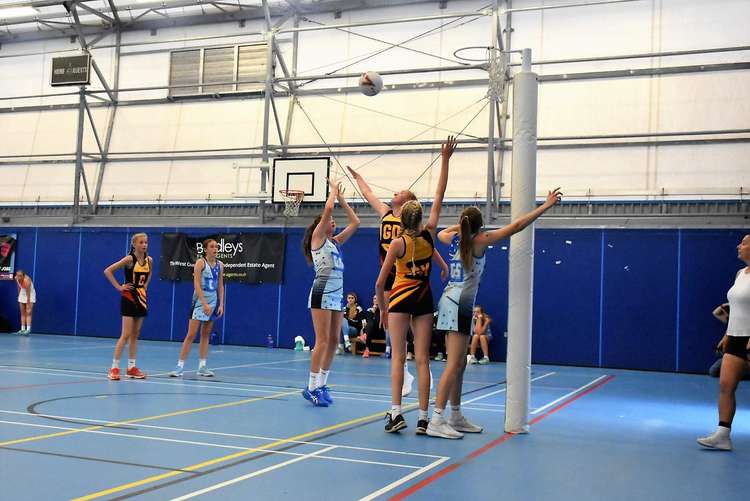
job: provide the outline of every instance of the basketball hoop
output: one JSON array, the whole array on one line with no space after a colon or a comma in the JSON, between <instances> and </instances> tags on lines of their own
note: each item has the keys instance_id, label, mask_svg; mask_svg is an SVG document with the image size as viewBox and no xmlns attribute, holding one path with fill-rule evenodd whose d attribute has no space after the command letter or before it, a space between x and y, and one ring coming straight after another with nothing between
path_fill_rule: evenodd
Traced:
<instances>
[{"instance_id":1,"label":"basketball hoop","mask_svg":"<svg viewBox=\"0 0 750 501\"><path fill-rule=\"evenodd\" d=\"M298 216L301 204L304 198L305 192L301 190L290 190L280 190L280 194L284 200L285 208L283 212L284 216L289 217L293 217Z\"/></svg>"}]
</instances>

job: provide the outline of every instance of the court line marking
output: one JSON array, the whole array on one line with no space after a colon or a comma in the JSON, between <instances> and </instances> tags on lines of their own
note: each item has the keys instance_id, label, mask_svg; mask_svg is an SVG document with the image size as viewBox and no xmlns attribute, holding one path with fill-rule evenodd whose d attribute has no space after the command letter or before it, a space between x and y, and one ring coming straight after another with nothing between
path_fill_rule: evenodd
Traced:
<instances>
[{"instance_id":1,"label":"court line marking","mask_svg":"<svg viewBox=\"0 0 750 501\"><path fill-rule=\"evenodd\" d=\"M387 492L388 492L405 483L442 464L450 459L446 457L440 459L405 476L362 498L358 501L370 501Z\"/></svg>"},{"instance_id":2,"label":"court line marking","mask_svg":"<svg viewBox=\"0 0 750 501\"><path fill-rule=\"evenodd\" d=\"M502 393L507 391L507 388L508 387L493 391L483 395L464 401L460 404L463 406L471 403L497 394ZM530 378L530 382L534 382L553 375L558 373L553 371L536 377L531 379Z\"/></svg>"},{"instance_id":3,"label":"court line marking","mask_svg":"<svg viewBox=\"0 0 750 501\"><path fill-rule=\"evenodd\" d=\"M258 451L242 451L226 455L182 468L178 473L174 471L147 477L143 479L123 484L76 498L71 501L87 501L155 482L187 473L203 468L247 456ZM313 436L322 434L359 423L366 422L384 415L383 410L375 413L364 416L300 434L273 442L260 447L257 449L265 451L274 447ZM409 404L403 407L403 411L411 410L417 407L417 404Z\"/></svg>"},{"instance_id":4,"label":"court line marking","mask_svg":"<svg viewBox=\"0 0 750 501\"><path fill-rule=\"evenodd\" d=\"M164 385L177 388L189 389L193 388L218 389L246 392L265 393L271 394L277 392L277 390L269 390L264 388L271 387L288 389L290 386L263 385L262 387L250 383L239 386L223 386L223 384L233 384L231 383L219 383L203 384L199 381L185 380L175 380L174 382L164 381L138 380L131 383L137 384L147 384ZM105 383L109 383L106 375L98 376L66 374L65 372L45 372L26 370L10 369L0 366L0 371L12 372L23 374L33 374L64 377L68 377L87 378L93 380L98 380ZM364 399L342 396L341 393L364 395L371 395L367 393L343 392L336 391L337 398L345 400L359 400L391 404L390 400L369 398ZM410 397L402 397L406 401L416 402L418 398ZM128 384L129 380L125 380L125 384ZM332 384L331 387L338 387Z\"/></svg>"},{"instance_id":5,"label":"court line marking","mask_svg":"<svg viewBox=\"0 0 750 501\"><path fill-rule=\"evenodd\" d=\"M268 437L256 435L239 434L195 429L190 429L143 424L139 424L139 427L152 429L218 436L236 438L253 439L271 441L283 440L276 437ZM289 443L319 446L324 447L334 445L339 448L373 452L422 457L434 459L443 457L445 456L393 450L327 443L312 441L288 440ZM99 423L111 423L110 421L70 416L64 416L45 414L39 414L21 411L0 410L0 413L33 417L43 417L84 421Z\"/></svg>"},{"instance_id":6,"label":"court line marking","mask_svg":"<svg viewBox=\"0 0 750 501\"><path fill-rule=\"evenodd\" d=\"M282 392L272 395L260 397L256 397L195 408L171 412L157 415L131 419L104 425L97 425L91 427L23 438L0 442L0 447L4 447L18 444L71 435L87 431L97 430L108 427L117 426L125 424L132 424L169 417L190 414L203 411L236 406L263 400L296 394L297 390L294 391Z\"/></svg>"},{"instance_id":7,"label":"court line marking","mask_svg":"<svg viewBox=\"0 0 750 501\"><path fill-rule=\"evenodd\" d=\"M590 382L546 404L530 412L532 415L540 413L562 401L596 384L600 381L608 377L607 375L603 375Z\"/></svg>"},{"instance_id":8,"label":"court line marking","mask_svg":"<svg viewBox=\"0 0 750 501\"><path fill-rule=\"evenodd\" d=\"M155 482L180 475L184 472L191 472L209 466L246 456L256 451L242 451L185 467L178 472L173 471L152 476L139 480L123 484L76 498L72 501L87 501ZM301 434L267 444L258 449L266 450L280 445L312 436L323 434L327 432L363 422L382 416L382 411L365 416ZM412 410L419 405L414 403L403 407L402 411ZM537 380L556 374L556 372L551 372L533 379ZM477 397L477 399L499 393L499 390L483 396Z\"/></svg>"},{"instance_id":9,"label":"court line marking","mask_svg":"<svg viewBox=\"0 0 750 501\"><path fill-rule=\"evenodd\" d=\"M138 380L135 384L150 384L165 385L180 388L197 388L220 389L245 392L268 393L275 393L275 391L258 388L254 385L250 384L243 384L243 387L227 386L222 385L233 383L209 384L193 384L183 385L191 380L177 380L173 383L165 381L158 381ZM106 382L110 382L102 377L81 375L75 376L63 373L31 371L27 370L8 369L0 365L0 370L8 372L14 372L24 374L34 374L54 376L75 377L79 377ZM487 404L481 403L474 406L470 404L478 399L473 399L466 402L462 402L462 407L467 410L475 410L491 412L503 412L504 405L500 404ZM343 396L347 394L360 395L371 395L366 393L360 393L349 391L336 391L337 398L343 400L372 402L390 404L390 399L359 398ZM414 397L401 397L405 401L417 402L418 399ZM486 406L497 407L497 409L487 409L478 406ZM283 386L279 386L279 388L288 388ZM332 385L332 387L338 387L338 385ZM5 389L0 386L0 390Z\"/></svg>"},{"instance_id":10,"label":"court line marking","mask_svg":"<svg viewBox=\"0 0 750 501\"><path fill-rule=\"evenodd\" d=\"M173 499L170 501L184 501L203 494L217 490L222 488L269 472L289 465L318 455L336 448L335 445L324 449L271 466L256 471L239 477L222 482L206 488L195 491Z\"/></svg>"},{"instance_id":11,"label":"court line marking","mask_svg":"<svg viewBox=\"0 0 750 501\"><path fill-rule=\"evenodd\" d=\"M73 351L87 350L96 349L102 349L107 348L111 349L111 346L100 345L98 346L70 347L70 346L58 348L30 348L22 350L15 350L3 351L3 354L23 353L27 353L32 352L35 354L41 352Z\"/></svg>"},{"instance_id":12,"label":"court line marking","mask_svg":"<svg viewBox=\"0 0 750 501\"><path fill-rule=\"evenodd\" d=\"M473 451L462 459L443 468L432 475L411 486L389 498L389 501L400 501L408 497L446 475L454 471L465 464L515 436L514 434L507 432L501 436L487 443L483 446ZM616 377L612 375L606 375L605 379L570 398L570 399L559 404L555 407L529 421L529 425L532 426L549 416L561 410L586 395L601 387Z\"/></svg>"},{"instance_id":13,"label":"court line marking","mask_svg":"<svg viewBox=\"0 0 750 501\"><path fill-rule=\"evenodd\" d=\"M334 445L339 448L371 452L385 453L389 454L422 457L434 459L443 457L445 456L393 450L327 443L314 441L289 440L290 443L319 446L324 447ZM270 437L255 435L240 434L194 429L190 429L171 427L153 425L139 424L139 427L160 430L182 432L235 438L252 439L271 441L283 440L277 437ZM86 418L33 413L21 411L0 410L0 413L33 417L43 417L84 421L99 423L111 423L110 421Z\"/></svg>"},{"instance_id":14,"label":"court line marking","mask_svg":"<svg viewBox=\"0 0 750 501\"><path fill-rule=\"evenodd\" d=\"M257 448L195 441L184 440L135 434L90 430L83 433L99 434L119 437L139 439L198 446L214 448L219 448L250 451ZM333 456L318 456L319 458L346 462L410 469L419 469L419 466L396 463L366 460ZM51 429L66 430L77 430L76 428L11 421L0 420L0 423L5 424ZM275 450L266 452L274 454L292 456L296 457L305 455L306 454ZM331 446L338 448L338 446Z\"/></svg>"},{"instance_id":15,"label":"court line marking","mask_svg":"<svg viewBox=\"0 0 750 501\"><path fill-rule=\"evenodd\" d=\"M219 370L254 367L263 366L274 365L284 363L291 363L303 361L309 362L311 358L307 357L308 358L297 358L289 360L282 360L267 362L259 362L246 364L227 366L211 367L211 369L215 371ZM166 372L151 374L152 377L162 376L169 375L171 371ZM197 368L196 370L185 370L184 373L192 373L197 372Z\"/></svg>"}]
</instances>

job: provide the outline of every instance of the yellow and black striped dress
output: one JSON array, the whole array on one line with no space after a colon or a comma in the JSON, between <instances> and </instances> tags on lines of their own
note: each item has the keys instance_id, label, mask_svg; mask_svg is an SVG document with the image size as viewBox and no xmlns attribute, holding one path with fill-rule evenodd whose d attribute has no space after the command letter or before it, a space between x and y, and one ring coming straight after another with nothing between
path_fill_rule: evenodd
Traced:
<instances>
[{"instance_id":1,"label":"yellow and black striped dress","mask_svg":"<svg viewBox=\"0 0 750 501\"><path fill-rule=\"evenodd\" d=\"M394 215L391 209L382 218L380 223L379 242L379 252L381 266L384 261L391 241L399 237L401 228L401 222L400 217ZM385 284L386 293L392 289L396 274L394 266L390 271Z\"/></svg>"},{"instance_id":2,"label":"yellow and black striped dress","mask_svg":"<svg viewBox=\"0 0 750 501\"><path fill-rule=\"evenodd\" d=\"M430 274L434 249L433 239L429 231L423 230L418 236L414 237L406 234L401 237L405 244L405 250L402 256L396 259L396 275L389 299L389 312L406 313L416 316L434 313L434 306L430 282Z\"/></svg>"},{"instance_id":3,"label":"yellow and black striped dress","mask_svg":"<svg viewBox=\"0 0 750 501\"><path fill-rule=\"evenodd\" d=\"M145 286L151 273L150 262L147 255L143 264L139 263L135 253L131 252L133 263L133 267L125 267L124 273L126 283L131 285L131 288L122 292L121 305L121 315L129 317L145 317L148 311L146 290Z\"/></svg>"}]
</instances>

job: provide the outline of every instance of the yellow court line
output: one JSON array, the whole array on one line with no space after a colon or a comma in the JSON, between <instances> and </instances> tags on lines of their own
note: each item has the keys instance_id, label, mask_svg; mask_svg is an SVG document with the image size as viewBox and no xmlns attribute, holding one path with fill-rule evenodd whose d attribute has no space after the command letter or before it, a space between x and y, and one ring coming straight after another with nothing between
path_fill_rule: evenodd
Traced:
<instances>
[{"instance_id":1,"label":"yellow court line","mask_svg":"<svg viewBox=\"0 0 750 501\"><path fill-rule=\"evenodd\" d=\"M276 398L299 393L297 389L293 391L282 392L261 397L257 397L231 402L172 412L168 413L99 425L91 426L79 429L71 430L43 435L29 437L0 442L0 447L5 447L30 442L80 433L98 430L103 428L114 427L122 425L138 423L175 416L190 414L203 411L241 405L257 401Z\"/></svg>"},{"instance_id":2,"label":"yellow court line","mask_svg":"<svg viewBox=\"0 0 750 501\"><path fill-rule=\"evenodd\" d=\"M124 484L104 490L73 499L72 501L86 501L98 498L173 477L182 474L195 471L199 469L243 457L287 443L300 441L310 437L370 420L376 417L382 416L385 413L379 412L333 425L276 441L259 447L234 453L161 474L148 477L144 479ZM418 407L417 402L403 407L404 412L405 411Z\"/></svg>"}]
</instances>

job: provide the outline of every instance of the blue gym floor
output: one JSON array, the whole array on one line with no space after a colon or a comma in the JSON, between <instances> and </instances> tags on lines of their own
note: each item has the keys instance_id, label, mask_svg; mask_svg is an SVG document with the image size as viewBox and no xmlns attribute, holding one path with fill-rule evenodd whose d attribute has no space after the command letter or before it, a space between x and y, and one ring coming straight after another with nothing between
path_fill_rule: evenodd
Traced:
<instances>
[{"instance_id":1,"label":"blue gym floor","mask_svg":"<svg viewBox=\"0 0 750 501\"><path fill-rule=\"evenodd\" d=\"M705 376L546 366L533 366L531 434L513 436L503 434L505 364L467 367L463 413L486 430L455 442L415 435L416 405L407 407L408 428L396 436L383 433L383 414L389 407L388 359L336 357L331 378L335 404L328 408L314 408L299 395L308 373L308 353L278 349L214 346L208 359L217 377L198 380L193 371L180 380L168 378L180 346L176 343L140 341L138 366L150 376L144 381L105 379L115 340L83 337L0 335L0 500L95 499L189 499L193 498L327 500L389 499L540 500L747 500L750 484L747 468L750 463L750 385L740 385L733 438L736 451L729 453L701 450L694 440L716 425L717 380ZM432 372L437 380L444 364L432 361ZM186 367L196 369L197 345Z\"/></svg>"}]
</instances>

